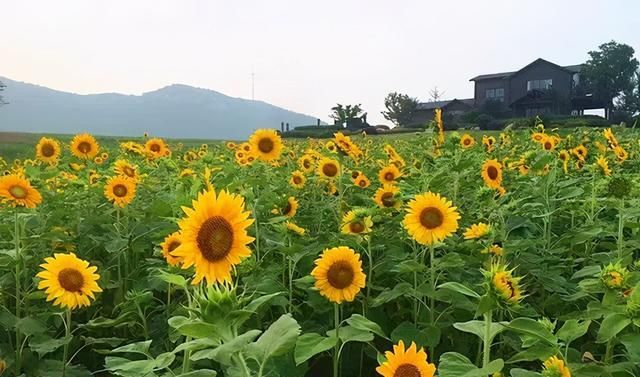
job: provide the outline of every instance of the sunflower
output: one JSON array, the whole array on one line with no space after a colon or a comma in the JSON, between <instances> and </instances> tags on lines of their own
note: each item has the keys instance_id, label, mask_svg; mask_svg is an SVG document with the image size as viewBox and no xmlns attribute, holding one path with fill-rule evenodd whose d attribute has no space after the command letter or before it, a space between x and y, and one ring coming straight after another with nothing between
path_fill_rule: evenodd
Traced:
<instances>
[{"instance_id":1,"label":"sunflower","mask_svg":"<svg viewBox=\"0 0 640 377\"><path fill-rule=\"evenodd\" d=\"M492 254L497 256L501 256L504 255L504 250L502 246L500 244L494 243L482 251L482 253L487 253Z\"/></svg>"},{"instance_id":2,"label":"sunflower","mask_svg":"<svg viewBox=\"0 0 640 377\"><path fill-rule=\"evenodd\" d=\"M582 144L572 149L572 153L580 160L583 161L586 159L588 152L587 148L583 145Z\"/></svg>"},{"instance_id":3,"label":"sunflower","mask_svg":"<svg viewBox=\"0 0 640 377\"><path fill-rule=\"evenodd\" d=\"M98 154L99 150L99 145L94 137L87 133L75 135L71 142L71 151L74 156L81 159L92 159Z\"/></svg>"},{"instance_id":4,"label":"sunflower","mask_svg":"<svg viewBox=\"0 0 640 377\"><path fill-rule=\"evenodd\" d=\"M229 141L225 143L225 146L230 150L234 150L237 146L234 142L230 141Z\"/></svg>"},{"instance_id":5,"label":"sunflower","mask_svg":"<svg viewBox=\"0 0 640 377\"><path fill-rule=\"evenodd\" d=\"M481 175L485 183L488 187L496 189L501 186L503 176L502 175L502 164L495 159L485 161L482 167Z\"/></svg>"},{"instance_id":6,"label":"sunflower","mask_svg":"<svg viewBox=\"0 0 640 377\"><path fill-rule=\"evenodd\" d=\"M479 239L488 234L491 229L490 225L480 222L482 223L473 224L465 230L464 235L465 240L475 239Z\"/></svg>"},{"instance_id":7,"label":"sunflower","mask_svg":"<svg viewBox=\"0 0 640 377\"><path fill-rule=\"evenodd\" d=\"M494 291L501 300L510 305L516 304L523 298L520 286L520 282L521 278L517 278L512 275L512 270L507 270L503 265L494 265L490 272L491 285Z\"/></svg>"},{"instance_id":8,"label":"sunflower","mask_svg":"<svg viewBox=\"0 0 640 377\"><path fill-rule=\"evenodd\" d=\"M179 265L181 259L172 255L172 252L180 246L182 242L181 241L180 232L174 232L166 237L161 245L163 255L169 265L174 266Z\"/></svg>"},{"instance_id":9,"label":"sunflower","mask_svg":"<svg viewBox=\"0 0 640 377\"><path fill-rule=\"evenodd\" d=\"M0 177L0 202L5 203L9 203L12 207L20 206L28 208L34 208L42 202L42 197L38 190L31 186L30 182L20 175L14 174L11 174Z\"/></svg>"},{"instance_id":10,"label":"sunflower","mask_svg":"<svg viewBox=\"0 0 640 377\"><path fill-rule=\"evenodd\" d=\"M259 129L254 132L249 139L252 150L256 152L256 157L264 161L270 161L277 160L280 156L282 149L282 140L275 130L267 129Z\"/></svg>"},{"instance_id":11,"label":"sunflower","mask_svg":"<svg viewBox=\"0 0 640 377\"><path fill-rule=\"evenodd\" d=\"M249 142L245 142L240 145L239 149L245 152L245 153L249 153L252 152L252 146Z\"/></svg>"},{"instance_id":12,"label":"sunflower","mask_svg":"<svg viewBox=\"0 0 640 377\"><path fill-rule=\"evenodd\" d=\"M36 147L36 158L41 161L50 165L56 164L60 156L60 147L59 143L55 140L47 137L42 137Z\"/></svg>"},{"instance_id":13,"label":"sunflower","mask_svg":"<svg viewBox=\"0 0 640 377\"><path fill-rule=\"evenodd\" d=\"M484 135L482 139L482 142L485 147L486 151L489 152L493 151L494 146L496 141L494 136L488 136Z\"/></svg>"},{"instance_id":14,"label":"sunflower","mask_svg":"<svg viewBox=\"0 0 640 377\"><path fill-rule=\"evenodd\" d=\"M98 165L102 165L104 163L104 159L103 161L102 157L98 156L94 158L94 163L96 163Z\"/></svg>"},{"instance_id":15,"label":"sunflower","mask_svg":"<svg viewBox=\"0 0 640 377\"><path fill-rule=\"evenodd\" d=\"M418 195L408 203L407 213L404 218L403 223L404 227L412 238L422 245L430 245L443 240L457 230L460 217L456 207L454 207L450 201L436 193L429 192Z\"/></svg>"},{"instance_id":16,"label":"sunflower","mask_svg":"<svg viewBox=\"0 0 640 377\"><path fill-rule=\"evenodd\" d=\"M543 366L542 377L571 377L571 373L569 369L565 364L565 362L556 356L553 356L544 361Z\"/></svg>"},{"instance_id":17,"label":"sunflower","mask_svg":"<svg viewBox=\"0 0 640 377\"><path fill-rule=\"evenodd\" d=\"M337 178L340 173L340 165L338 161L333 159L326 158L322 158L319 162L317 172L320 177L332 179Z\"/></svg>"},{"instance_id":18,"label":"sunflower","mask_svg":"<svg viewBox=\"0 0 640 377\"><path fill-rule=\"evenodd\" d=\"M628 153L625 149L620 146L617 146L613 148L613 150L617 158L618 162L622 163L628 159Z\"/></svg>"},{"instance_id":19,"label":"sunflower","mask_svg":"<svg viewBox=\"0 0 640 377\"><path fill-rule=\"evenodd\" d=\"M364 174L360 174L359 176L355 178L354 183L357 186L364 189L370 186L370 181Z\"/></svg>"},{"instance_id":20,"label":"sunflower","mask_svg":"<svg viewBox=\"0 0 640 377\"><path fill-rule=\"evenodd\" d=\"M277 214L291 218L292 217L296 214L298 206L298 202L296 198L291 196L287 200L287 204L281 209L280 210L276 209L273 211Z\"/></svg>"},{"instance_id":21,"label":"sunflower","mask_svg":"<svg viewBox=\"0 0 640 377\"><path fill-rule=\"evenodd\" d=\"M297 189L301 189L305 186L306 178L302 172L298 170L297 170L293 172L289 182L291 186Z\"/></svg>"},{"instance_id":22,"label":"sunflower","mask_svg":"<svg viewBox=\"0 0 640 377\"><path fill-rule=\"evenodd\" d=\"M117 175L124 176L129 178L136 182L139 182L140 176L137 168L138 167L125 160L121 159L116 161L114 166L114 170Z\"/></svg>"},{"instance_id":23,"label":"sunflower","mask_svg":"<svg viewBox=\"0 0 640 377\"><path fill-rule=\"evenodd\" d=\"M299 158L298 163L300 167L304 172L309 173L313 171L314 169L313 157L307 154L304 155Z\"/></svg>"},{"instance_id":24,"label":"sunflower","mask_svg":"<svg viewBox=\"0 0 640 377\"><path fill-rule=\"evenodd\" d=\"M164 140L159 138L153 138L148 140L145 144L145 150L148 157L155 159L166 157L170 154L170 150Z\"/></svg>"},{"instance_id":25,"label":"sunflower","mask_svg":"<svg viewBox=\"0 0 640 377\"><path fill-rule=\"evenodd\" d=\"M405 345L401 339L398 344L393 346L393 352L389 351L385 352L386 361L381 364L375 369L382 377L434 377L436 369L435 365L428 362L427 354L421 347L419 350L413 341L409 348L405 350Z\"/></svg>"},{"instance_id":26,"label":"sunflower","mask_svg":"<svg viewBox=\"0 0 640 377\"><path fill-rule=\"evenodd\" d=\"M348 247L342 246L324 250L322 255L315 262L316 266L311 273L315 280L315 287L319 290L321 295L338 304L344 301L350 302L354 300L356 295L365 285L366 276L362 270L362 263L358 254Z\"/></svg>"},{"instance_id":27,"label":"sunflower","mask_svg":"<svg viewBox=\"0 0 640 377\"><path fill-rule=\"evenodd\" d=\"M352 210L343 215L342 222L341 232L344 234L365 234L370 233L372 228L373 224L371 216L364 216L360 211Z\"/></svg>"},{"instance_id":28,"label":"sunflower","mask_svg":"<svg viewBox=\"0 0 640 377\"><path fill-rule=\"evenodd\" d=\"M465 134L461 137L460 142L460 146L465 149L467 149L473 147L475 144L476 143L474 138L470 135L469 134Z\"/></svg>"},{"instance_id":29,"label":"sunflower","mask_svg":"<svg viewBox=\"0 0 640 377\"><path fill-rule=\"evenodd\" d=\"M601 157L598 157L596 163L597 165L605 176L610 176L612 172L610 168L609 167L607 159L603 156L599 156Z\"/></svg>"},{"instance_id":30,"label":"sunflower","mask_svg":"<svg viewBox=\"0 0 640 377\"><path fill-rule=\"evenodd\" d=\"M286 228L291 231L292 231L301 236L303 236L306 232L306 230L291 221L287 221L286 224Z\"/></svg>"},{"instance_id":31,"label":"sunflower","mask_svg":"<svg viewBox=\"0 0 640 377\"><path fill-rule=\"evenodd\" d=\"M96 282L100 277L96 272L98 267L90 266L88 262L77 258L75 254L60 254L56 253L53 257L44 258L46 263L39 265L45 270L38 273L36 276L42 279L38 285L38 289L44 289L47 296L47 301L54 301L54 305L58 305L64 308L74 309L80 307L90 305L90 299L95 299L94 293L103 291Z\"/></svg>"},{"instance_id":32,"label":"sunflower","mask_svg":"<svg viewBox=\"0 0 640 377\"><path fill-rule=\"evenodd\" d=\"M115 176L108 180L105 186L104 193L105 197L119 207L124 207L132 202L135 197L136 191L136 182L127 177L123 176Z\"/></svg>"},{"instance_id":33,"label":"sunflower","mask_svg":"<svg viewBox=\"0 0 640 377\"><path fill-rule=\"evenodd\" d=\"M204 278L209 286L214 283L231 282L231 269L244 259L250 256L251 251L247 245L255 239L247 235L247 228L255 221L249 218L250 212L245 210L243 197L222 190L217 194L213 189L199 194L197 200L193 200L193 208L183 208L187 216L179 222L182 238L182 244L172 253L174 257L183 258L183 269L195 266L195 276L192 283L198 285Z\"/></svg>"},{"instance_id":34,"label":"sunflower","mask_svg":"<svg viewBox=\"0 0 640 377\"><path fill-rule=\"evenodd\" d=\"M557 140L555 137L551 136L545 136L543 140L542 139L541 144L544 150L549 151L550 151L554 150L557 144Z\"/></svg>"},{"instance_id":35,"label":"sunflower","mask_svg":"<svg viewBox=\"0 0 640 377\"><path fill-rule=\"evenodd\" d=\"M374 200L380 208L398 208L402 205L402 201L397 194L401 191L396 186L389 184L383 184L383 186L376 191L374 195Z\"/></svg>"},{"instance_id":36,"label":"sunflower","mask_svg":"<svg viewBox=\"0 0 640 377\"><path fill-rule=\"evenodd\" d=\"M379 172L378 177L381 183L393 184L397 182L395 181L402 176L402 174L396 165L391 164L382 168Z\"/></svg>"},{"instance_id":37,"label":"sunflower","mask_svg":"<svg viewBox=\"0 0 640 377\"><path fill-rule=\"evenodd\" d=\"M337 152L337 148L336 144L332 141L328 141L325 143L325 147L327 150L328 151L332 153L336 153Z\"/></svg>"}]
</instances>

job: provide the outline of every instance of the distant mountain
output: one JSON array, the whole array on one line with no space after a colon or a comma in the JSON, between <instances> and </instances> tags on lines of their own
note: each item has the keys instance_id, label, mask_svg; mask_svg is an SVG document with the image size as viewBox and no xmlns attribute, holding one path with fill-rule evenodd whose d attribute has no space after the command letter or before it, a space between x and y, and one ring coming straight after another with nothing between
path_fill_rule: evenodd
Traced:
<instances>
[{"instance_id":1,"label":"distant mountain","mask_svg":"<svg viewBox=\"0 0 640 377\"><path fill-rule=\"evenodd\" d=\"M68 134L82 132L88 132L99 135L124 136L138 136L146 132L153 136L179 138L240 139L245 138L258 128L280 128L280 122L289 123L291 128L302 125L316 124L316 118L284 109L264 102L230 97L216 91L177 84L172 85L137 96L113 93L82 95L64 92L0 77L0 81L6 85L3 95L9 104L0 107L0 131L63 133Z\"/></svg>"}]
</instances>

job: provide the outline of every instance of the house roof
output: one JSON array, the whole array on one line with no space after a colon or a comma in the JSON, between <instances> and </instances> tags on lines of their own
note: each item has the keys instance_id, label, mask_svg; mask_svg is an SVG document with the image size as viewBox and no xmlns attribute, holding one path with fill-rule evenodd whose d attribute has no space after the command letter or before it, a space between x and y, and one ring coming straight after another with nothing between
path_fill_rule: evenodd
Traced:
<instances>
[{"instance_id":1,"label":"house roof","mask_svg":"<svg viewBox=\"0 0 640 377\"><path fill-rule=\"evenodd\" d=\"M417 110L434 110L437 108L445 108L450 104L454 102L460 102L469 106L474 106L474 98L466 99L455 99L450 100L436 101L421 103L417 104Z\"/></svg>"},{"instance_id":2,"label":"house roof","mask_svg":"<svg viewBox=\"0 0 640 377\"><path fill-rule=\"evenodd\" d=\"M507 78L529 67L530 66L539 62L545 62L556 66L560 68L568 71L574 73L580 73L582 66L582 64L565 66L560 66L556 64L541 58L539 58L517 71L496 73L480 75L470 79L469 81L477 81L481 80L492 79Z\"/></svg>"}]
</instances>

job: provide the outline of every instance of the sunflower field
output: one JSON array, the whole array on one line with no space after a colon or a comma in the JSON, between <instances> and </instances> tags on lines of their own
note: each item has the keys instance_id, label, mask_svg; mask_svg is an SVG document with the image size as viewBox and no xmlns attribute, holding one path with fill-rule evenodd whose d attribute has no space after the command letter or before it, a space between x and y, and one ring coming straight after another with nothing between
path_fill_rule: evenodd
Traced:
<instances>
[{"instance_id":1,"label":"sunflower field","mask_svg":"<svg viewBox=\"0 0 640 377\"><path fill-rule=\"evenodd\" d=\"M76 135L69 143L44 136L25 159L0 160L0 311L0 376L242 377L363 376L406 377L479 377L483 376L552 377L640 376L640 136L636 129L575 129L561 132L538 125L535 129L486 135L445 132L435 128L405 139L336 133L332 140L283 140L274 130L258 130L245 142L210 143L195 147L148 136L104 144L88 134Z\"/></svg>"}]
</instances>

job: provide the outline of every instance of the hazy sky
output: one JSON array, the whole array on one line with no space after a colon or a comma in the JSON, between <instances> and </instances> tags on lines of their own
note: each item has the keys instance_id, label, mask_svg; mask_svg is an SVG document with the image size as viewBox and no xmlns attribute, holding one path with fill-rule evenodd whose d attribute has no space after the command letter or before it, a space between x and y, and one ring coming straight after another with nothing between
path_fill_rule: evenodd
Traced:
<instances>
[{"instance_id":1,"label":"hazy sky","mask_svg":"<svg viewBox=\"0 0 640 377\"><path fill-rule=\"evenodd\" d=\"M175 82L216 90L232 96L251 98L251 71L255 72L255 98L326 120L334 103L362 103L371 123L387 123L380 114L385 94L396 90L427 101L430 89L437 85L448 99L473 97L473 85L467 80L478 74L515 70L540 57L562 65L576 64L586 60L588 51L611 39L629 44L640 52L638 25L640 1L632 0L593 1L589 0L418 1L386 0L271 0L267 1L161 0L58 1L0 0L0 75L61 90L82 93L118 92L137 95Z\"/></svg>"}]
</instances>

